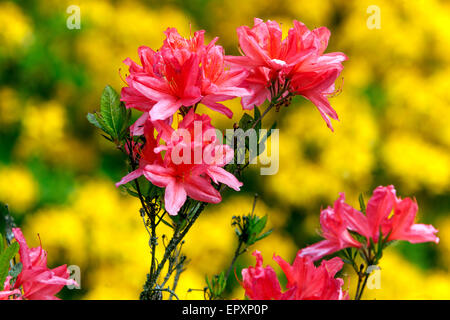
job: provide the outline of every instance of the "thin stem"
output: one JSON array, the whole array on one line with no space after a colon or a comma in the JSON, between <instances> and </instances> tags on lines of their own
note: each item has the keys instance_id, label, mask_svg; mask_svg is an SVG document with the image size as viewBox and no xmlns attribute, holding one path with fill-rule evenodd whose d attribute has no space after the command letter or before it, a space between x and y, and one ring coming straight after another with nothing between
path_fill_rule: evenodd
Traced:
<instances>
[{"instance_id":1,"label":"thin stem","mask_svg":"<svg viewBox=\"0 0 450 320\"><path fill-rule=\"evenodd\" d=\"M358 272L357 271L358 277L358 281L357 288L355 296L355 300L361 300L362 296L368 280L370 273L368 273L368 268L372 265L377 263L377 261L372 255L372 251L370 247L369 247L367 251L363 248L362 253L366 261L367 265ZM361 250L360 253L361 255ZM362 281L362 286L361 284Z\"/></svg>"},{"instance_id":2,"label":"thin stem","mask_svg":"<svg viewBox=\"0 0 450 320\"><path fill-rule=\"evenodd\" d=\"M252 129L254 129L258 123L262 121L262 118L277 104L273 102L272 101L269 105L261 115L260 118L256 121L254 123L251 128Z\"/></svg>"},{"instance_id":3,"label":"thin stem","mask_svg":"<svg viewBox=\"0 0 450 320\"><path fill-rule=\"evenodd\" d=\"M367 268L365 272L366 273L359 295L356 300L361 300L365 287L366 286L369 275L368 273L367 275Z\"/></svg>"},{"instance_id":4,"label":"thin stem","mask_svg":"<svg viewBox=\"0 0 450 320\"><path fill-rule=\"evenodd\" d=\"M169 242L166 249L163 257L156 270L152 275L152 277L148 277L145 285L144 286L144 292L140 295L145 297L148 291L154 290L153 287L155 286L157 279L162 271L162 269L172 253L176 248L181 241L204 209L207 203L202 203L181 233L176 229L172 238Z\"/></svg>"},{"instance_id":5,"label":"thin stem","mask_svg":"<svg viewBox=\"0 0 450 320\"><path fill-rule=\"evenodd\" d=\"M156 288L152 290L155 291L164 291L169 292L171 296L173 296L178 300L179 300L178 296L176 294L173 289L167 288Z\"/></svg>"},{"instance_id":6,"label":"thin stem","mask_svg":"<svg viewBox=\"0 0 450 320\"><path fill-rule=\"evenodd\" d=\"M173 284L172 286L172 290L175 291L181 274L185 269L184 269L182 264L178 264L176 268L176 272L174 278ZM172 294L169 298L169 300L172 300L172 296L173 298Z\"/></svg>"},{"instance_id":7,"label":"thin stem","mask_svg":"<svg viewBox=\"0 0 450 320\"><path fill-rule=\"evenodd\" d=\"M355 296L355 300L359 300L360 293L360 289L362 277L362 275L360 271L357 272L358 276L358 280Z\"/></svg>"},{"instance_id":8,"label":"thin stem","mask_svg":"<svg viewBox=\"0 0 450 320\"><path fill-rule=\"evenodd\" d=\"M139 183L137 179L134 180L139 199L143 209L150 220L151 228L151 240L150 238L151 246L151 260L150 277L152 277L155 268L156 260L156 233L155 216L154 211L150 212L145 202L145 199L141 192ZM129 150L129 154L132 170L136 170L136 165L135 160L133 154L133 149L132 136L131 139L127 139L127 142ZM148 232L146 224L145 226Z\"/></svg>"},{"instance_id":9,"label":"thin stem","mask_svg":"<svg viewBox=\"0 0 450 320\"><path fill-rule=\"evenodd\" d=\"M252 129L254 129L262 120L267 113L274 107L278 105L290 97L291 96L290 92L286 97L284 97L279 101L286 89L287 87L287 83L289 82L286 82L282 89L280 91L271 101L269 105L264 111L261 115L253 124L251 128ZM245 165L241 167L236 169L235 174L247 168L253 159L249 159L249 160Z\"/></svg>"},{"instance_id":10,"label":"thin stem","mask_svg":"<svg viewBox=\"0 0 450 320\"><path fill-rule=\"evenodd\" d=\"M164 220L163 219L164 215L168 212L164 211L164 213L160 216L158 221L155 226L157 227L160 223L162 221L166 221Z\"/></svg>"},{"instance_id":11,"label":"thin stem","mask_svg":"<svg viewBox=\"0 0 450 320\"><path fill-rule=\"evenodd\" d=\"M166 276L165 275L162 285L161 283L161 287L164 287L166 283L167 283L170 278L171 275L175 269L174 268L174 264L175 260L173 259L169 259L169 265L168 270Z\"/></svg>"},{"instance_id":12,"label":"thin stem","mask_svg":"<svg viewBox=\"0 0 450 320\"><path fill-rule=\"evenodd\" d=\"M283 86L283 87L279 89L277 94L274 97L274 93L272 91L272 86L270 86L272 98L269 105L257 121L253 124L252 129L256 128L255 127L262 119L273 107L282 102L290 96L290 92L286 97L282 97L289 85L289 80L287 80ZM282 98L281 101L278 100Z\"/></svg>"},{"instance_id":13,"label":"thin stem","mask_svg":"<svg viewBox=\"0 0 450 320\"><path fill-rule=\"evenodd\" d=\"M153 272L155 268L156 262L156 230L155 219L154 215L150 215L151 229L152 234L151 235L151 255L152 255L151 259L151 263L150 274L153 275Z\"/></svg>"},{"instance_id":14,"label":"thin stem","mask_svg":"<svg viewBox=\"0 0 450 320\"><path fill-rule=\"evenodd\" d=\"M235 251L234 256L230 265L227 271L225 279L225 281L226 283L235 263L238 257L246 251L248 247L241 251L242 246L244 243L245 242L240 239L239 238L239 243L237 248ZM252 208L251 214L253 215L255 210L258 197L258 194L255 194L253 203Z\"/></svg>"},{"instance_id":15,"label":"thin stem","mask_svg":"<svg viewBox=\"0 0 450 320\"><path fill-rule=\"evenodd\" d=\"M232 270L237 259L245 250L242 252L241 253L241 248L243 243L240 240L237 248L234 254L234 256L228 269L226 273L225 280L226 283Z\"/></svg>"}]
</instances>

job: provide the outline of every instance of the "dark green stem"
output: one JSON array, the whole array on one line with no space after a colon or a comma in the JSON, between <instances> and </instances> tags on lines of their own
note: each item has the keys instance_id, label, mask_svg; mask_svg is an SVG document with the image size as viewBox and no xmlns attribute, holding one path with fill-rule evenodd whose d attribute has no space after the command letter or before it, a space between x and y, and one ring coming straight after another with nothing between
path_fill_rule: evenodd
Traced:
<instances>
[{"instance_id":1,"label":"dark green stem","mask_svg":"<svg viewBox=\"0 0 450 320\"><path fill-rule=\"evenodd\" d=\"M181 274L184 270L184 268L183 264L178 264L176 268L176 272L174 278L173 284L172 286L172 290L175 291ZM173 295L170 295L169 300L172 300Z\"/></svg>"},{"instance_id":2,"label":"dark green stem","mask_svg":"<svg viewBox=\"0 0 450 320\"><path fill-rule=\"evenodd\" d=\"M164 255L155 272L148 276L145 284L144 285L144 290L141 294L141 299L146 300L152 296L151 293L154 289L158 278L162 271L167 261L170 257L172 253L183 239L196 220L204 209L207 203L202 203L198 208L186 226L181 233L176 229L172 238L169 242L166 248Z\"/></svg>"},{"instance_id":3,"label":"dark green stem","mask_svg":"<svg viewBox=\"0 0 450 320\"><path fill-rule=\"evenodd\" d=\"M149 210L145 202L145 198L142 194L139 183L137 179L134 180L135 184L136 190L142 206L147 216L149 217L151 226L151 237L150 241L151 245L151 262L150 275L153 275L154 270L156 266L155 267L156 261L156 231L155 216L156 216L155 212ZM136 161L133 154L133 143L131 136L127 141L129 152L130 163L133 171L136 170Z\"/></svg>"},{"instance_id":4,"label":"dark green stem","mask_svg":"<svg viewBox=\"0 0 450 320\"><path fill-rule=\"evenodd\" d=\"M364 277L363 283L359 292L359 295L354 299L357 300L361 300L365 287L367 283L368 278L370 274L367 274L367 270L366 268L365 273L366 273ZM360 282L359 280L358 285L359 287Z\"/></svg>"},{"instance_id":5,"label":"dark green stem","mask_svg":"<svg viewBox=\"0 0 450 320\"><path fill-rule=\"evenodd\" d=\"M230 274L233 269L235 263L237 259L245 250L244 250L241 252L242 243L243 244L240 240L237 248L234 254L234 256L228 269L225 278L225 282L227 282Z\"/></svg>"},{"instance_id":6,"label":"dark green stem","mask_svg":"<svg viewBox=\"0 0 450 320\"><path fill-rule=\"evenodd\" d=\"M358 281L357 288L355 296L355 300L361 300L362 296L368 280L370 273L368 273L368 270L370 266L378 263L378 260L372 255L372 251L370 247L369 247L367 251L363 248L362 254L363 256L366 261L367 265L361 268L358 272L356 268L356 264L353 262L355 265L355 271L357 271L358 276ZM361 255L361 250L360 253Z\"/></svg>"}]
</instances>

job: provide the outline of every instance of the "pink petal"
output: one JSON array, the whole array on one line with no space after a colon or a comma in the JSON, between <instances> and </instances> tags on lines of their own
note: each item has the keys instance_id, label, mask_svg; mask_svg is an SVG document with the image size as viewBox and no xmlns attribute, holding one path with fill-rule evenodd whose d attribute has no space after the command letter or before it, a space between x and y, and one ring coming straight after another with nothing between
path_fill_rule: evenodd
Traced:
<instances>
[{"instance_id":1,"label":"pink petal","mask_svg":"<svg viewBox=\"0 0 450 320\"><path fill-rule=\"evenodd\" d=\"M207 173L213 180L216 184L221 183L223 183L233 189L237 191L240 191L240 187L244 184L242 182L238 181L238 180L234 175L222 168L217 166L209 166L207 169Z\"/></svg>"},{"instance_id":2,"label":"pink petal","mask_svg":"<svg viewBox=\"0 0 450 320\"><path fill-rule=\"evenodd\" d=\"M131 87L132 87L136 90L142 95L146 97L151 100L156 101L167 99L171 97L168 93L159 88L155 89L150 86L151 85L156 87L156 79L148 76L128 76L127 81ZM158 86L160 87L163 85L158 82Z\"/></svg>"},{"instance_id":3,"label":"pink petal","mask_svg":"<svg viewBox=\"0 0 450 320\"><path fill-rule=\"evenodd\" d=\"M327 125L330 130L334 131L330 119L330 116L332 119L339 120L336 112L331 106L327 98L321 93L317 93L311 92L312 93L303 94L306 98L310 100L318 109L322 117L325 121Z\"/></svg>"},{"instance_id":4,"label":"pink petal","mask_svg":"<svg viewBox=\"0 0 450 320\"><path fill-rule=\"evenodd\" d=\"M136 120L134 124L130 126L130 131L133 136L139 136L144 135L144 125L149 119L149 113L150 112L146 111Z\"/></svg>"},{"instance_id":5,"label":"pink petal","mask_svg":"<svg viewBox=\"0 0 450 320\"><path fill-rule=\"evenodd\" d=\"M187 197L186 191L184 188L182 183L177 182L174 180L167 185L165 192L164 203L166 211L171 215L177 215L179 210L185 202Z\"/></svg>"},{"instance_id":6,"label":"pink petal","mask_svg":"<svg viewBox=\"0 0 450 320\"><path fill-rule=\"evenodd\" d=\"M380 186L375 189L371 198L368 202L366 210L366 214L369 226L371 230L374 241L378 241L378 237L381 224L388 218L392 211L394 207L396 197L395 194L395 190L393 186L384 187Z\"/></svg>"},{"instance_id":7,"label":"pink petal","mask_svg":"<svg viewBox=\"0 0 450 320\"><path fill-rule=\"evenodd\" d=\"M127 183L138 178L144 174L142 169L138 168L140 169L135 170L123 177L120 181L115 184L117 188L119 186Z\"/></svg>"},{"instance_id":8,"label":"pink petal","mask_svg":"<svg viewBox=\"0 0 450 320\"><path fill-rule=\"evenodd\" d=\"M440 239L434 234L438 232L439 231L432 226L433 225L418 224L414 224L409 230L407 234L406 232L403 238L402 236L402 240L406 240L412 243L434 242L438 244Z\"/></svg>"},{"instance_id":9,"label":"pink petal","mask_svg":"<svg viewBox=\"0 0 450 320\"><path fill-rule=\"evenodd\" d=\"M254 267L252 266L241 270L243 280L241 284L244 287L246 296L250 299L255 300L266 300L279 299L281 296L281 288L276 274L272 267L270 266L263 267L263 260L260 252L256 250L252 254L256 259L256 263Z\"/></svg>"},{"instance_id":10,"label":"pink petal","mask_svg":"<svg viewBox=\"0 0 450 320\"><path fill-rule=\"evenodd\" d=\"M371 231L368 224L367 219L365 215L344 202L345 200L345 196L342 192L338 201L340 201L341 214L344 220L347 225L347 228L362 235L364 235L367 239L371 237Z\"/></svg>"},{"instance_id":11,"label":"pink petal","mask_svg":"<svg viewBox=\"0 0 450 320\"><path fill-rule=\"evenodd\" d=\"M157 164L148 164L143 167L143 173L146 178L155 185L159 187L165 187L174 182L175 178L174 177L174 170Z\"/></svg>"},{"instance_id":12,"label":"pink petal","mask_svg":"<svg viewBox=\"0 0 450 320\"><path fill-rule=\"evenodd\" d=\"M150 111L150 116L152 121L159 120L164 120L174 115L178 110L181 106L181 102L174 99L165 99L157 102Z\"/></svg>"},{"instance_id":13,"label":"pink petal","mask_svg":"<svg viewBox=\"0 0 450 320\"><path fill-rule=\"evenodd\" d=\"M338 243L327 240L323 240L298 251L300 252L297 254L302 257L307 256L311 257L313 261L319 260L321 258L325 256L335 252L341 250L342 248Z\"/></svg>"},{"instance_id":14,"label":"pink petal","mask_svg":"<svg viewBox=\"0 0 450 320\"><path fill-rule=\"evenodd\" d=\"M233 115L233 112L228 108L223 105L216 102L214 100L212 97L206 96L201 100L201 104L202 103L211 109L211 110L219 112L225 115L229 118L231 119Z\"/></svg>"},{"instance_id":15,"label":"pink petal","mask_svg":"<svg viewBox=\"0 0 450 320\"><path fill-rule=\"evenodd\" d=\"M335 276L337 272L339 272L342 268L344 264L344 263L341 258L337 257L335 257L329 260L323 260L321 264L322 265L326 268L330 276L333 277Z\"/></svg>"},{"instance_id":16,"label":"pink petal","mask_svg":"<svg viewBox=\"0 0 450 320\"><path fill-rule=\"evenodd\" d=\"M30 251L22 232L20 228L12 228L13 233L16 240L19 244L20 246L19 251L21 262L24 268L26 269L31 267L32 265L30 257L29 252Z\"/></svg>"},{"instance_id":17,"label":"pink petal","mask_svg":"<svg viewBox=\"0 0 450 320\"><path fill-rule=\"evenodd\" d=\"M196 200L211 203L219 203L222 199L220 194L210 183L209 179L197 176L191 176L185 179L184 186L188 196Z\"/></svg>"}]
</instances>

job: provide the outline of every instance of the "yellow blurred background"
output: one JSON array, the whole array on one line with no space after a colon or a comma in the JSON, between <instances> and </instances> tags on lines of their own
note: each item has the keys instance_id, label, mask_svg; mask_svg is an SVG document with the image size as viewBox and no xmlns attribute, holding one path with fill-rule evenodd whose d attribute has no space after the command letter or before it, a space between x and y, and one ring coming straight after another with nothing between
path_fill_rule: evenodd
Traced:
<instances>
[{"instance_id":1,"label":"yellow blurred background","mask_svg":"<svg viewBox=\"0 0 450 320\"><path fill-rule=\"evenodd\" d=\"M8 203L17 222L23 229L30 244L38 245L38 232L48 253L50 266L65 263L81 267L81 290L63 290L62 297L76 299L137 299L150 266L148 238L140 217L138 201L113 186L126 172L124 157L87 122L85 114L99 108L101 90L109 83L118 91L123 85L118 74L128 71L122 61L127 57L137 60L137 46L160 47L166 27L175 27L186 37L191 30L205 29L208 41L216 35L228 54L238 54L236 28L241 25L252 25L254 17L277 20L287 32L294 18L303 22L311 29L326 25L332 33L328 52L341 51L349 57L342 74L343 92L330 101L340 116L340 122L334 122L335 132L329 131L313 104L301 98L263 122L267 128L276 118L280 129L279 173L272 176L260 176L257 166L245 173L243 192L228 191L221 204L208 206L188 236L184 250L190 262L176 292L181 299L203 299L203 292L189 289L203 289L205 275L217 274L229 265L236 243L230 217L251 212L254 192L260 194L256 212L261 215L267 214L274 233L251 248L261 250L266 261L279 270L271 259L274 252L291 262L299 249L320 239L318 235L320 209L331 204L343 192L356 208L358 195L363 192L367 200L376 185L394 184L401 197L417 197L420 221L437 226L441 240L440 245L399 243L389 247L381 263L381 289L367 290L365 299L450 299L450 54L450 2L443 0L357 0L245 0L142 1L62 0L34 1L0 1L0 196L0 201ZM242 114L239 100L227 102L236 115L232 121L219 114L213 114L213 125L228 129ZM81 11L81 29L67 29L68 5L78 5ZM234 280L226 297L243 299L243 292ZM369 28L368 21L373 15L368 6L379 10L379 28ZM255 262L248 253L238 261L237 271ZM354 291L355 279L350 278L350 290Z\"/></svg>"}]
</instances>

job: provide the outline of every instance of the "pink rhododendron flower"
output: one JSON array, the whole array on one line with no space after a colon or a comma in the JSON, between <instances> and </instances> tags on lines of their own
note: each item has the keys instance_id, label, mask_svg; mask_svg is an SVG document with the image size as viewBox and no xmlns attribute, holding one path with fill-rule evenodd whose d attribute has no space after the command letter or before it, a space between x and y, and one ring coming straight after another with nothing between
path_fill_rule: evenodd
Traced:
<instances>
[{"instance_id":1,"label":"pink rhododendron flower","mask_svg":"<svg viewBox=\"0 0 450 320\"><path fill-rule=\"evenodd\" d=\"M312 245L300 251L300 256L310 256L315 260L319 259L324 256L340 250L347 247L355 247L359 248L362 244L355 240L348 232L348 230L355 232L366 238L368 244L371 238L376 244L380 239L380 235L385 241L404 240L412 243L433 242L438 243L439 239L435 234L439 231L431 225L415 224L414 222L418 209L416 201L409 198L402 199L397 197L395 188L391 185L386 187L380 186L375 189L371 198L368 202L365 215L344 202L344 196L342 193L335 204L334 208L329 208L321 213L321 224L325 240ZM330 219L326 212L332 212L332 217L340 217L337 219ZM329 232L331 224L333 232Z\"/></svg>"},{"instance_id":2,"label":"pink rhododendron flower","mask_svg":"<svg viewBox=\"0 0 450 320\"><path fill-rule=\"evenodd\" d=\"M278 94L282 97L288 94L303 96L315 104L330 129L333 130L329 117L338 120L338 116L329 103L327 97L335 91L334 83L343 69L342 62L348 58L342 53L334 53L324 54L330 35L329 29L323 27L311 31L302 23L294 20L294 27L290 29L286 38L282 40L282 31L280 25L274 21L266 21L255 18L253 27L242 26L237 29L240 47L244 56L240 57L227 56L227 60L235 66L239 66L249 71L249 78L243 83L243 87L248 88L253 94L242 99L243 109L253 109L254 105L259 105L266 99L271 99Z\"/></svg>"},{"instance_id":3,"label":"pink rhododendron flower","mask_svg":"<svg viewBox=\"0 0 450 320\"><path fill-rule=\"evenodd\" d=\"M131 106L136 105L136 99L141 100L144 96L149 102L138 109L145 109L151 106L148 111L152 120L164 120L169 118L182 106L190 106L195 104L200 101L201 97L200 87L198 87L199 65L199 57L186 49L179 49L179 56L170 50L163 50L156 52L146 47L141 47L140 50L141 61L144 67L140 67L129 59L123 61L130 66L130 74L126 79L130 89L126 89L122 94L122 99L128 107L131 99ZM137 99L133 93L138 94ZM146 65L153 63L153 65Z\"/></svg>"},{"instance_id":4,"label":"pink rhododendron flower","mask_svg":"<svg viewBox=\"0 0 450 320\"><path fill-rule=\"evenodd\" d=\"M250 299L257 300L337 300L348 299L348 294L342 290L343 280L339 278L334 278L337 272L342 269L343 263L340 258L334 258L328 261L324 260L319 267L315 267L312 261L309 257L303 257L297 256L292 266L288 263L278 256L274 256L274 260L278 263L284 272L288 281L287 286L287 291L283 293L275 272L271 266L262 267L263 261L260 251L256 251L252 254L256 257L256 265L242 270L242 274L243 280L241 284L245 290L245 294Z\"/></svg>"},{"instance_id":5,"label":"pink rhododendron flower","mask_svg":"<svg viewBox=\"0 0 450 320\"><path fill-rule=\"evenodd\" d=\"M326 239L301 250L301 255L305 255L314 257L314 261L322 257L343 249L349 247L361 248L362 244L355 240L349 232L348 229L349 227L347 219L348 216L354 217L361 216L359 220L364 218L363 214L357 211L345 203L345 197L343 193L341 193L339 198L335 202L333 207L329 207L321 212L320 217L320 221L322 232L322 236ZM349 214L346 212L352 212Z\"/></svg>"},{"instance_id":6,"label":"pink rhododendron flower","mask_svg":"<svg viewBox=\"0 0 450 320\"><path fill-rule=\"evenodd\" d=\"M253 255L256 259L256 265L242 270L242 280L241 284L245 290L245 293L248 298L252 300L280 300L283 295L281 291L281 287L274 269L270 266L263 267L263 259L259 251L254 251Z\"/></svg>"},{"instance_id":7,"label":"pink rhododendron flower","mask_svg":"<svg viewBox=\"0 0 450 320\"><path fill-rule=\"evenodd\" d=\"M165 31L166 38L161 48L156 52L144 45L138 49L141 65L139 65L128 58L123 62L129 66L129 74L126 79L128 86L122 89L121 98L128 108L134 108L149 114L142 117L141 122L149 119L153 121L170 119L182 106L189 107L201 103L214 110L224 114L231 118L232 114L231 110L218 103L239 96L250 94L245 88L240 87L241 82L246 78L247 72L241 69L229 69L225 63L223 47L215 45L217 38L212 41L207 45L204 44L204 30L195 32L194 36L188 39L181 37L174 28L170 28Z\"/></svg>"},{"instance_id":8,"label":"pink rhododendron flower","mask_svg":"<svg viewBox=\"0 0 450 320\"><path fill-rule=\"evenodd\" d=\"M395 240L404 240L413 243L432 242L439 243L439 239L435 234L439 231L431 225L419 224L415 224L414 221L418 210L418 206L416 201L410 198L402 199L396 196L396 191L393 185L385 187L379 186L374 191L372 197L368 202L366 212L366 216L368 229L359 231L363 235L367 237L371 237L376 243L380 236L380 228L384 238L388 236L388 241ZM349 227L355 229L353 224Z\"/></svg>"},{"instance_id":9,"label":"pink rhododendron flower","mask_svg":"<svg viewBox=\"0 0 450 320\"><path fill-rule=\"evenodd\" d=\"M243 184L222 167L232 160L234 155L233 151L229 146L219 144L216 138L214 127L210 124L211 119L205 115L198 115L191 109L179 125L178 130L175 130L163 121L154 121L158 134L157 140L154 136L154 127L147 123L145 130L146 143L140 155L139 168L125 176L116 186L122 185L143 175L151 182L158 187L165 188L164 204L168 214L176 215L186 200L188 196L195 200L212 203L217 203L221 201L221 196L218 190L212 186L211 179L216 183L223 183L238 191ZM160 143L160 139L164 140L165 144ZM164 150L164 157L161 155ZM209 132L209 137L205 134Z\"/></svg>"},{"instance_id":10,"label":"pink rhododendron flower","mask_svg":"<svg viewBox=\"0 0 450 320\"><path fill-rule=\"evenodd\" d=\"M301 257L298 253L292 266L277 255L273 258L280 266L288 279L287 288L293 291L292 299L299 300L339 300L348 299L348 294L342 288L344 281L340 278L335 278L336 273L342 269L343 265L343 261L338 257L328 260L323 260L320 266L316 267L310 257Z\"/></svg>"},{"instance_id":11,"label":"pink rhododendron flower","mask_svg":"<svg viewBox=\"0 0 450 320\"><path fill-rule=\"evenodd\" d=\"M9 285L12 278L8 277L5 283L5 290L10 293L1 292L0 297L4 298L14 294L15 299L44 300L54 300L59 299L55 296L65 285L78 285L73 279L69 279L70 274L67 269L66 264L50 270L47 266L47 252L40 246L36 248L29 248L23 235L19 228L13 228L14 236L20 246L19 252L22 265L22 270L18 276L13 286Z\"/></svg>"}]
</instances>

